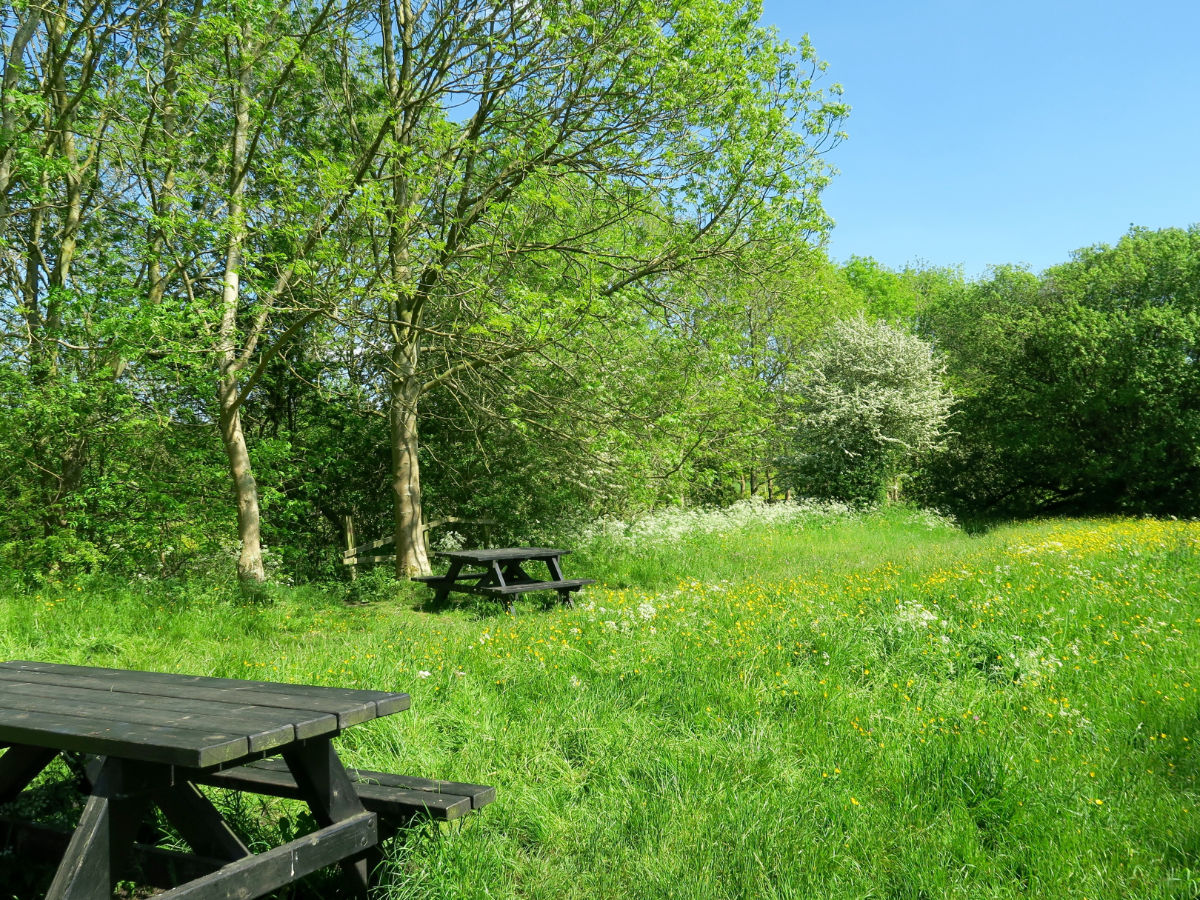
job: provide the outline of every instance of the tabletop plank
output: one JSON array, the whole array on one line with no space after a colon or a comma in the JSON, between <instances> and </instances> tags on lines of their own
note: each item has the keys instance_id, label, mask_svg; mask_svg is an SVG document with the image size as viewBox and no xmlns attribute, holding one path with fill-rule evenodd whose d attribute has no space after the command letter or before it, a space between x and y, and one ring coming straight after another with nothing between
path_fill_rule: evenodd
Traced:
<instances>
[{"instance_id":1,"label":"tabletop plank","mask_svg":"<svg viewBox=\"0 0 1200 900\"><path fill-rule=\"evenodd\" d=\"M242 679L130 670L17 660L0 663L0 668L8 668L46 672L72 673L131 680L143 685L158 682L174 685L187 683L245 691L276 692L299 696L317 697L323 700L343 700L353 703L373 702L378 716L382 716L406 710L411 699L407 693Z\"/></svg>"},{"instance_id":2,"label":"tabletop plank","mask_svg":"<svg viewBox=\"0 0 1200 900\"><path fill-rule=\"evenodd\" d=\"M514 560L541 560L555 558L571 553L571 551L563 549L533 547L535 548L510 548L450 551L439 551L434 555L447 559L478 563Z\"/></svg>"},{"instance_id":3,"label":"tabletop plank","mask_svg":"<svg viewBox=\"0 0 1200 900\"><path fill-rule=\"evenodd\" d=\"M133 723L96 716L82 717L24 709L0 708L0 738L13 743L46 747L50 749L116 756L127 759L197 768L206 768L246 757L250 752L246 735Z\"/></svg>"},{"instance_id":4,"label":"tabletop plank","mask_svg":"<svg viewBox=\"0 0 1200 900\"><path fill-rule=\"evenodd\" d=\"M341 729L407 708L410 697L405 694L213 678L42 663L0 662L0 687L6 681L24 681L172 699L203 700L272 709L289 709L334 715Z\"/></svg>"},{"instance_id":5,"label":"tabletop plank","mask_svg":"<svg viewBox=\"0 0 1200 900\"><path fill-rule=\"evenodd\" d=\"M95 716L141 724L169 726L212 732L228 732L246 736L251 753L288 745L297 739L297 728L287 717L280 717L275 721L265 720L258 707L238 708L229 705L220 715L205 714L195 710L165 708L129 694L118 694L95 690L66 688L55 685L27 684L0 681L0 709L26 709L85 718ZM330 725L326 733L336 730L336 717L325 716ZM122 697L142 701L138 703L119 702Z\"/></svg>"},{"instance_id":6,"label":"tabletop plank","mask_svg":"<svg viewBox=\"0 0 1200 900\"><path fill-rule=\"evenodd\" d=\"M112 691L106 688L59 684L38 672L20 673L0 669L0 694L25 695L33 697L50 697L96 704L102 703L139 708L148 708L216 718L229 722L245 720L245 727L259 729L272 727L285 723L293 726L297 740L337 732L338 724L337 715L307 710L263 707L245 703L235 697L228 701L190 698L176 698ZM229 726L241 731L241 725Z\"/></svg>"}]
</instances>

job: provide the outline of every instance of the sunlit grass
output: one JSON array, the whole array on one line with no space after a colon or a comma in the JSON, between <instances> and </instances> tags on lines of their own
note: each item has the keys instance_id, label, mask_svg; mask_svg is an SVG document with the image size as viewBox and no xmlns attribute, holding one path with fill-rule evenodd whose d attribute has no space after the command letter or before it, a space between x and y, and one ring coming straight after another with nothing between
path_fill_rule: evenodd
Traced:
<instances>
[{"instance_id":1,"label":"sunlit grass","mask_svg":"<svg viewBox=\"0 0 1200 900\"><path fill-rule=\"evenodd\" d=\"M345 757L367 767L497 785L498 801L459 828L412 832L390 852L387 897L1195 897L1200 889L1200 844L1197 665L1200 660L1200 524L1146 520L1051 521L1000 528L980 538L903 511L756 524L623 543L609 535L565 559L569 575L598 577L573 611L522 601L511 618L480 602L433 614L420 608L424 590L405 586L394 601L349 607L332 590L292 589L265 606L163 586L51 585L0 604L0 656L403 690L414 695L411 711L346 732Z\"/></svg>"}]
</instances>

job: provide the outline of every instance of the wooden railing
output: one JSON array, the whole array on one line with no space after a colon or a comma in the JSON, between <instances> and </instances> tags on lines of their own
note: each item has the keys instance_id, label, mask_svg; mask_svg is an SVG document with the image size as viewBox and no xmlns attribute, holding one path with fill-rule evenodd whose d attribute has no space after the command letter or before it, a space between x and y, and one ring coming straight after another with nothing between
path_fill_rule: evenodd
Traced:
<instances>
[{"instance_id":1,"label":"wooden railing","mask_svg":"<svg viewBox=\"0 0 1200 900\"><path fill-rule=\"evenodd\" d=\"M342 563L350 567L350 575L352 580L356 578L358 565L395 562L394 537L383 538L363 544L356 544L353 517L347 515L344 520L346 547L342 554ZM492 547L492 528L500 523L490 519L472 519L450 516L431 521L425 524L422 529L426 552L430 552L429 533L432 529L454 524L477 526L481 527L485 547ZM369 551L378 550L392 546L391 553L373 554Z\"/></svg>"}]
</instances>

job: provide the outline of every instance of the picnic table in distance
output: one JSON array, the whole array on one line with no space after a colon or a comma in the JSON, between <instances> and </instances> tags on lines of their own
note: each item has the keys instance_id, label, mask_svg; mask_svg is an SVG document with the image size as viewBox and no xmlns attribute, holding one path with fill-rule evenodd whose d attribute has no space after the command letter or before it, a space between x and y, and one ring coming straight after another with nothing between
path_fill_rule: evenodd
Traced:
<instances>
[{"instance_id":1,"label":"picnic table in distance","mask_svg":"<svg viewBox=\"0 0 1200 900\"><path fill-rule=\"evenodd\" d=\"M331 740L347 728L409 708L408 694L17 661L0 662L0 805L15 799L61 752L86 758L86 805L78 826L69 836L18 818L0 817L0 831L9 843L39 849L50 847L60 862L46 900L109 900L126 861L135 856L186 882L158 895L165 900L263 896L327 865L339 865L349 892L365 898L370 884L368 857L378 843L380 822L408 821L419 814L450 820L494 799L493 788L352 770L343 767ZM196 784L210 784L254 793L304 800L319 825L317 831L262 852L252 853ZM136 844L137 830L154 805L192 848L191 854Z\"/></svg>"},{"instance_id":2,"label":"picnic table in distance","mask_svg":"<svg viewBox=\"0 0 1200 900\"><path fill-rule=\"evenodd\" d=\"M565 579L560 558L571 551L562 549L533 547L445 551L435 554L449 561L449 569L444 576L419 576L412 579L427 584L435 590L435 604L444 603L452 591L493 597L502 601L507 612L512 613L513 596L530 592L554 590L564 605L573 606L572 593L587 585L595 583L595 579ZM534 578L525 568L528 563L545 563L549 579Z\"/></svg>"}]
</instances>

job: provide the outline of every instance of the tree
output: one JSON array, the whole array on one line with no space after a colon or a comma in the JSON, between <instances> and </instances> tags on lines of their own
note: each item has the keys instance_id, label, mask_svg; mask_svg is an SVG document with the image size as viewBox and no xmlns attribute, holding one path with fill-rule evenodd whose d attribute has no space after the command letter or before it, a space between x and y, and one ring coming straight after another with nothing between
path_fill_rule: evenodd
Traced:
<instances>
[{"instance_id":1,"label":"tree","mask_svg":"<svg viewBox=\"0 0 1200 900\"><path fill-rule=\"evenodd\" d=\"M793 451L785 462L790 482L800 494L866 503L898 495L901 481L921 458L942 446L953 399L943 383L944 366L927 342L879 321L873 323L861 316L835 324L801 362L790 386L798 408Z\"/></svg>"},{"instance_id":2,"label":"tree","mask_svg":"<svg viewBox=\"0 0 1200 900\"><path fill-rule=\"evenodd\" d=\"M925 488L932 499L965 514L1028 514L1037 512L1189 514L1200 497L1200 228L1157 230L1134 229L1114 246L1098 245L1075 252L1073 261L1049 269L1040 279L1027 272L1002 267L955 301L931 311L927 324L949 356L951 374L963 397L949 453L930 471Z\"/></svg>"},{"instance_id":3,"label":"tree","mask_svg":"<svg viewBox=\"0 0 1200 900\"><path fill-rule=\"evenodd\" d=\"M105 212L112 198L106 181L111 171L113 134L124 108L124 61L130 53L130 31L146 5L140 2L94 2L83 5L15 3L0 11L3 70L0 80L0 332L3 336L5 415L5 484L18 485L19 507L29 515L14 517L21 541L57 541L70 531L86 466L103 437L120 417L128 393L115 383L123 369L117 348L124 335L111 314L122 291L109 279L103 259L95 266L85 258L98 247L93 218ZM57 548L60 562L71 555L65 542Z\"/></svg>"},{"instance_id":4,"label":"tree","mask_svg":"<svg viewBox=\"0 0 1200 900\"><path fill-rule=\"evenodd\" d=\"M565 468L592 455L606 471L604 497L651 498L681 485L698 455L737 438L758 404L764 362L726 364L745 318L696 288L701 264L726 264L753 280L820 236L828 225L818 200L830 173L822 159L847 108L816 84L823 67L806 42L795 52L757 24L760 8L747 0L496 3L491 0L348 0L29 3L19 0L0 13L4 55L0 104L0 222L3 226L3 434L5 483L30 516L10 518L12 540L89 530L125 487L146 504L169 480L160 465L184 429L209 428L226 461L237 517L238 575L251 584L264 578L261 510L287 486L312 499L328 522L339 506L296 472L297 459L329 457L335 425L325 429L317 400L358 390L347 423L382 411L388 423L399 571L423 571L420 410L469 410L466 423L558 434L554 458ZM211 487L212 461L189 435L180 445ZM261 488L251 459L261 452L274 484ZM154 460L155 487L132 475L144 460ZM347 505L379 512L375 497L346 497ZM198 521L211 522L210 492Z\"/></svg>"},{"instance_id":5,"label":"tree","mask_svg":"<svg viewBox=\"0 0 1200 900\"><path fill-rule=\"evenodd\" d=\"M386 176L376 197L375 269L384 273L372 315L385 326L389 349L397 573L427 571L422 543L418 412L421 397L434 390L452 390L461 376L495 367L556 342L566 345L587 320L615 317L628 305L653 304L652 284L680 274L702 259L751 260L780 244L822 232L827 223L816 198L829 177L820 155L834 141L845 107L814 86L821 66L806 41L797 60L773 33L758 26L759 4L740 0L680 0L651 7L637 0L498 5L484 0L444 0L416 7L406 0L380 5L382 77L396 115L380 169Z\"/></svg>"},{"instance_id":6,"label":"tree","mask_svg":"<svg viewBox=\"0 0 1200 900\"><path fill-rule=\"evenodd\" d=\"M371 86L351 77L363 48L354 41L349 26L361 22L362 6L337 0L312 4L249 2L164 10L146 24L138 50L147 77L126 167L137 175L139 212L147 225L143 255L148 295L140 307L153 320L154 358L191 378L225 451L236 505L239 543L238 576L246 584L263 581L260 498L243 421L243 407L272 364L313 321L334 313L357 288L340 255L337 229L371 171L396 111L386 106L373 117L371 131L346 130L356 111L373 103Z\"/></svg>"}]
</instances>

